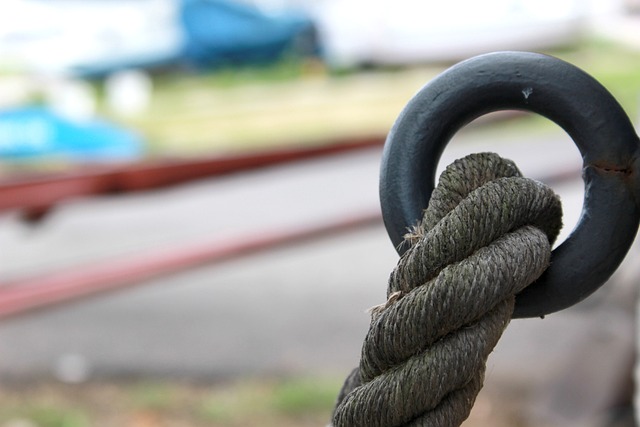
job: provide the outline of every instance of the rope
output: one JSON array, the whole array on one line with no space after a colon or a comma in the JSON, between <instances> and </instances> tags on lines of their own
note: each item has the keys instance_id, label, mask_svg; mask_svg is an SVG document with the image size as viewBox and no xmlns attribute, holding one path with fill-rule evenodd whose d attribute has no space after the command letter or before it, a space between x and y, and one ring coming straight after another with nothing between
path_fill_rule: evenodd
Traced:
<instances>
[{"instance_id":1,"label":"rope","mask_svg":"<svg viewBox=\"0 0 640 427\"><path fill-rule=\"evenodd\" d=\"M558 197L542 183L523 178L514 163L491 153L469 155L453 163L443 173L421 221L404 239L411 246L399 261L389 280L386 304L372 308L371 324L363 345L360 363L347 379L340 393L333 417L334 427L458 426L467 418L483 382L486 360L509 322L514 308L515 295L540 276L549 264L551 246L561 227L561 206Z\"/></svg>"}]
</instances>

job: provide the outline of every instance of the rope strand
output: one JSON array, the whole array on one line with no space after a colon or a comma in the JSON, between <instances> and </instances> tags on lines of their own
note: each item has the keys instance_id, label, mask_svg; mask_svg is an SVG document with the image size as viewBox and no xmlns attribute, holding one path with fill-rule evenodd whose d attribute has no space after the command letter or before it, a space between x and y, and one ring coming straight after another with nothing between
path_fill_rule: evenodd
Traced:
<instances>
[{"instance_id":1,"label":"rope strand","mask_svg":"<svg viewBox=\"0 0 640 427\"><path fill-rule=\"evenodd\" d=\"M393 427L408 426L457 427L467 418L483 382L486 360L508 324L514 309L515 295L539 277L549 264L551 246L561 227L561 203L553 191L541 183L523 178L514 164L490 152L468 156L453 163L443 173L422 219L405 238L410 246L390 276L387 293L388 302L373 309L371 324L363 345L359 367L349 376L340 394L333 416L334 427Z\"/></svg>"}]
</instances>

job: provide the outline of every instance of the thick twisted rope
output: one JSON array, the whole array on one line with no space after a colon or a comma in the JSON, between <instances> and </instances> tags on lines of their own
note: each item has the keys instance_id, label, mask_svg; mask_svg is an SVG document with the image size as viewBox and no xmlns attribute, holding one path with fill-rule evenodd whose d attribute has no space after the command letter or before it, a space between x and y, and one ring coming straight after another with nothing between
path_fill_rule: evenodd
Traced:
<instances>
[{"instance_id":1,"label":"thick twisted rope","mask_svg":"<svg viewBox=\"0 0 640 427\"><path fill-rule=\"evenodd\" d=\"M468 416L483 382L486 360L509 322L514 308L515 295L540 276L549 264L551 246L561 227L561 206L558 197L544 184L523 177L512 162L488 152L468 156L451 164L442 175L422 220L405 239L410 246L390 276L386 304L372 309L372 321L363 345L360 364L346 380L334 411L333 422L334 427L459 426Z\"/></svg>"}]
</instances>

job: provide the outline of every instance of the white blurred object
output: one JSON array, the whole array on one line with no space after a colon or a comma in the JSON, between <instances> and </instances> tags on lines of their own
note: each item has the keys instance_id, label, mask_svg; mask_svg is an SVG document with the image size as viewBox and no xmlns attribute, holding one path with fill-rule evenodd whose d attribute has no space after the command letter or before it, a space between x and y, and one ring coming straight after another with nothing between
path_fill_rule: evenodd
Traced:
<instances>
[{"instance_id":1,"label":"white blurred object","mask_svg":"<svg viewBox=\"0 0 640 427\"><path fill-rule=\"evenodd\" d=\"M486 52L500 50L540 50L569 43L581 37L585 30L591 30L595 23L619 18L625 10L625 0L447 0L312 0L252 0L253 3L270 6L303 8L314 17L318 26L327 60L335 66L350 66L362 64L402 64L433 61L455 61Z\"/></svg>"},{"instance_id":2,"label":"white blurred object","mask_svg":"<svg viewBox=\"0 0 640 427\"><path fill-rule=\"evenodd\" d=\"M152 81L149 75L139 70L129 70L112 74L105 82L106 101L110 109L115 113L122 116L134 116L144 112L148 107L150 102L152 91Z\"/></svg>"},{"instance_id":3,"label":"white blurred object","mask_svg":"<svg viewBox=\"0 0 640 427\"><path fill-rule=\"evenodd\" d=\"M598 15L590 21L590 27L591 31L600 36L631 47L635 49L640 49L640 16L636 14L621 14L615 10L609 10Z\"/></svg>"},{"instance_id":4,"label":"white blurred object","mask_svg":"<svg viewBox=\"0 0 640 427\"><path fill-rule=\"evenodd\" d=\"M457 60L493 50L533 50L567 43L580 34L586 7L580 0L496 0L480 2L473 0L451 0L444 2L437 0L396 0L392 2L381 0L325 0L317 10L317 18L321 34L329 61L338 65L351 65L363 63L396 64L416 62Z\"/></svg>"},{"instance_id":5,"label":"white blurred object","mask_svg":"<svg viewBox=\"0 0 640 427\"><path fill-rule=\"evenodd\" d=\"M8 108L26 103L34 95L36 87L33 81L25 77L16 75L10 75L6 76L0 76L0 109Z\"/></svg>"},{"instance_id":6,"label":"white blurred object","mask_svg":"<svg viewBox=\"0 0 640 427\"><path fill-rule=\"evenodd\" d=\"M184 36L178 22L178 8L180 2L173 0L59 0L55 1L27 0L3 0L0 16L0 66L8 62L13 67L17 65L31 72L58 75L68 75L99 74L131 64L152 64L175 56L182 48Z\"/></svg>"},{"instance_id":7,"label":"white blurred object","mask_svg":"<svg viewBox=\"0 0 640 427\"><path fill-rule=\"evenodd\" d=\"M66 383L76 384L84 382L89 379L91 369L87 360L83 355L75 353L68 353L59 357L54 366L54 376L60 381Z\"/></svg>"},{"instance_id":8,"label":"white blurred object","mask_svg":"<svg viewBox=\"0 0 640 427\"><path fill-rule=\"evenodd\" d=\"M56 79L47 83L44 89L46 102L51 109L60 115L70 120L78 122L88 121L94 118L96 110L96 104L95 93L93 87L85 81L70 79Z\"/></svg>"}]
</instances>

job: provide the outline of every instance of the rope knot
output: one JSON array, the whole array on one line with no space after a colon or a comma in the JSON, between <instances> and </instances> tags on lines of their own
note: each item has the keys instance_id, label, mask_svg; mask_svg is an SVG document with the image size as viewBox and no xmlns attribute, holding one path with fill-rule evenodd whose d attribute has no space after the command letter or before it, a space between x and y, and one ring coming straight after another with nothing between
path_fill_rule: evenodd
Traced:
<instances>
[{"instance_id":1,"label":"rope knot","mask_svg":"<svg viewBox=\"0 0 640 427\"><path fill-rule=\"evenodd\" d=\"M514 163L491 153L469 155L455 162L444 171L421 221L410 231L404 243L410 245L390 276L386 303L373 308L371 324L363 345L360 364L343 388L333 418L334 427L458 426L467 418L483 380L486 360L511 318L516 294L538 278L548 266L552 245L561 227L561 206L558 197L544 184L523 178Z\"/></svg>"}]
</instances>

